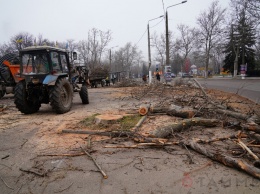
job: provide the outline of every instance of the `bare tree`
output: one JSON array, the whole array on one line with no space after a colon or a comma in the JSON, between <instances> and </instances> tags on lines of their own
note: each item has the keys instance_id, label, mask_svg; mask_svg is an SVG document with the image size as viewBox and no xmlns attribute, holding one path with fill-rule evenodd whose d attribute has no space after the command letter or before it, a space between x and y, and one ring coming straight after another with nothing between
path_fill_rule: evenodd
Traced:
<instances>
[{"instance_id":1,"label":"bare tree","mask_svg":"<svg viewBox=\"0 0 260 194\"><path fill-rule=\"evenodd\" d=\"M115 52L114 57L115 57L115 61L116 71L130 71L131 67L139 64L142 57L141 51L138 51L137 47L133 46L132 45L131 43L127 43L124 47L120 48L119 50Z\"/></svg>"},{"instance_id":2,"label":"bare tree","mask_svg":"<svg viewBox=\"0 0 260 194\"><path fill-rule=\"evenodd\" d=\"M12 47L16 50L18 51L26 47L31 46L33 45L33 41L34 39L33 35L28 33L29 32L21 32L17 34L12 37L10 42L11 42Z\"/></svg>"},{"instance_id":3,"label":"bare tree","mask_svg":"<svg viewBox=\"0 0 260 194\"><path fill-rule=\"evenodd\" d=\"M39 34L37 38L35 38L34 43L35 45L42 46L46 45L53 46L54 42L53 42L46 38L44 38L42 34Z\"/></svg>"},{"instance_id":4,"label":"bare tree","mask_svg":"<svg viewBox=\"0 0 260 194\"><path fill-rule=\"evenodd\" d=\"M18 51L16 50L15 50L13 46L9 43L5 43L1 45L0 46L0 57L1 57L9 53L15 53Z\"/></svg>"},{"instance_id":5,"label":"bare tree","mask_svg":"<svg viewBox=\"0 0 260 194\"><path fill-rule=\"evenodd\" d=\"M205 78L209 77L208 76L208 70L210 55L210 53L212 49L216 44L221 32L222 32L222 25L224 22L226 9L222 9L219 5L219 1L213 1L208 10L201 13L197 20L197 22L200 28L200 33L202 44L204 44L205 60Z\"/></svg>"},{"instance_id":6,"label":"bare tree","mask_svg":"<svg viewBox=\"0 0 260 194\"><path fill-rule=\"evenodd\" d=\"M89 53L90 57L89 58L90 68L94 68L94 66L99 65L101 65L102 54L104 53L105 49L111 40L112 39L111 34L111 33L109 30L105 32L93 28L93 29L88 32L88 48L90 52Z\"/></svg>"},{"instance_id":7,"label":"bare tree","mask_svg":"<svg viewBox=\"0 0 260 194\"><path fill-rule=\"evenodd\" d=\"M231 0L231 6L233 10L233 13L238 13L243 9L245 10L245 14L257 25L259 25L260 23L260 1L258 0Z\"/></svg>"},{"instance_id":8,"label":"bare tree","mask_svg":"<svg viewBox=\"0 0 260 194\"><path fill-rule=\"evenodd\" d=\"M155 32L151 38L152 40L152 44L155 48L156 52L156 56L153 57L153 60L158 61L163 65L165 65L166 59L166 42L165 33L164 33L159 36L158 36L156 32ZM175 49L173 37L173 33L170 31L169 32L169 43L170 47L169 48L170 60L173 61L173 58L175 53Z\"/></svg>"},{"instance_id":9,"label":"bare tree","mask_svg":"<svg viewBox=\"0 0 260 194\"><path fill-rule=\"evenodd\" d=\"M88 64L90 55L89 46L89 42L85 40L80 40L82 41L79 41L77 45L77 49L79 53L79 60L83 62L86 66Z\"/></svg>"},{"instance_id":10,"label":"bare tree","mask_svg":"<svg viewBox=\"0 0 260 194\"><path fill-rule=\"evenodd\" d=\"M152 45L155 47L156 51L156 56L152 58L156 61L158 61L163 65L165 61L166 57L166 52L165 54L166 50L165 52L166 49L165 36L164 34L161 34L159 38L156 32L155 32L152 37Z\"/></svg>"},{"instance_id":11,"label":"bare tree","mask_svg":"<svg viewBox=\"0 0 260 194\"><path fill-rule=\"evenodd\" d=\"M189 54L191 52L195 45L197 34L198 36L198 33L195 28L192 28L186 25L182 24L178 25L178 30L180 31L181 37L176 40L175 47L176 51L182 53L183 55L183 60L185 61Z\"/></svg>"}]
</instances>

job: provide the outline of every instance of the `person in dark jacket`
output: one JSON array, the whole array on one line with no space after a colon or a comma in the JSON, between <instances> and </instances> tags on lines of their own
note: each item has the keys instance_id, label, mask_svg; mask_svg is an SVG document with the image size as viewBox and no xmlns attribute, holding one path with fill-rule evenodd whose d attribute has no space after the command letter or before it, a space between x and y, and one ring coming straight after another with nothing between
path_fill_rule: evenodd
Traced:
<instances>
[{"instance_id":1,"label":"person in dark jacket","mask_svg":"<svg viewBox=\"0 0 260 194\"><path fill-rule=\"evenodd\" d=\"M156 76L156 78L159 82L160 80L160 75L157 71Z\"/></svg>"}]
</instances>

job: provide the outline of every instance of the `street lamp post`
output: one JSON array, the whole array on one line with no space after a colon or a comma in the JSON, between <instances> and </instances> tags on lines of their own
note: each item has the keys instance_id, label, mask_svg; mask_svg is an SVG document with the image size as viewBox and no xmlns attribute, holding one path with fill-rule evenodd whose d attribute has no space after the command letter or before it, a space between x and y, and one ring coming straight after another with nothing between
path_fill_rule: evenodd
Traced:
<instances>
[{"instance_id":1,"label":"street lamp post","mask_svg":"<svg viewBox=\"0 0 260 194\"><path fill-rule=\"evenodd\" d=\"M110 48L109 51L109 58L110 64L109 62L110 66L109 66L112 70L111 64L112 66L112 49L116 47L117 47L119 46L114 46Z\"/></svg>"},{"instance_id":2,"label":"street lamp post","mask_svg":"<svg viewBox=\"0 0 260 194\"><path fill-rule=\"evenodd\" d=\"M164 15L161 15L161 16L154 18L150 20L148 20L147 28L148 36L148 60L149 66L148 64L149 76L149 83L151 83L151 76L152 78L151 73L151 69L150 71L151 63L151 55L150 40L150 36L149 23L150 21L158 19L164 17Z\"/></svg>"},{"instance_id":3,"label":"street lamp post","mask_svg":"<svg viewBox=\"0 0 260 194\"><path fill-rule=\"evenodd\" d=\"M187 2L188 1L183 1L180 3L178 3L167 7L166 10L165 17L166 33L166 65L169 65L170 64L169 49L169 38L168 23L168 13L167 9L171 7L179 5Z\"/></svg>"},{"instance_id":4,"label":"street lamp post","mask_svg":"<svg viewBox=\"0 0 260 194\"><path fill-rule=\"evenodd\" d=\"M237 78L238 68L238 59L239 49L240 45L238 40L235 34L234 33L234 26L236 25L232 24L231 25L231 32L232 44L235 54L234 67L233 78Z\"/></svg>"},{"instance_id":5,"label":"street lamp post","mask_svg":"<svg viewBox=\"0 0 260 194\"><path fill-rule=\"evenodd\" d=\"M148 69L150 69L151 65L151 56L150 41L150 36L149 23L150 21L158 19L164 17L164 15L162 15L156 18L154 18L150 20L148 20L147 28L148 36L148 53L149 67Z\"/></svg>"}]
</instances>

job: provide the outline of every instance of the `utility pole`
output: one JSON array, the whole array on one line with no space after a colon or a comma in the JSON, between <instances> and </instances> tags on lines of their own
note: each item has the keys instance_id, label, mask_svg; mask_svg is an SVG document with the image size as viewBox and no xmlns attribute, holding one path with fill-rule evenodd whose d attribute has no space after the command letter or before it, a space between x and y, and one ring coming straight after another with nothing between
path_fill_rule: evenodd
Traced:
<instances>
[{"instance_id":1,"label":"utility pole","mask_svg":"<svg viewBox=\"0 0 260 194\"><path fill-rule=\"evenodd\" d=\"M149 66L148 64L149 78L149 83L151 83L152 79L151 81L152 77L152 74L150 69L151 65L151 56L150 41L150 33L149 26L149 22L156 19L162 18L164 15L162 15L158 17L150 20L148 20L147 30L148 34L148 60L149 60L148 62Z\"/></svg>"},{"instance_id":2,"label":"utility pole","mask_svg":"<svg viewBox=\"0 0 260 194\"><path fill-rule=\"evenodd\" d=\"M166 21L165 19L166 27L166 66L170 64L169 57L169 38L168 23L168 12L166 8Z\"/></svg>"},{"instance_id":3,"label":"utility pole","mask_svg":"<svg viewBox=\"0 0 260 194\"><path fill-rule=\"evenodd\" d=\"M150 70L151 64L151 56L150 41L150 36L149 25L149 21L147 26L148 36L148 70Z\"/></svg>"}]
</instances>

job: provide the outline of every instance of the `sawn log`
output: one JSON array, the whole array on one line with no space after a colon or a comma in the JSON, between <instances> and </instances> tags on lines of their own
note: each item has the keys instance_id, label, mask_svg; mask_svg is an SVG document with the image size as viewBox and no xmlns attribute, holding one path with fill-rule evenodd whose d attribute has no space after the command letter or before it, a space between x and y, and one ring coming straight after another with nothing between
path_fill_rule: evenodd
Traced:
<instances>
[{"instance_id":1,"label":"sawn log","mask_svg":"<svg viewBox=\"0 0 260 194\"><path fill-rule=\"evenodd\" d=\"M213 127L217 126L219 124L219 120L215 119L194 118L193 118L191 119L185 119L181 121L178 123L168 123L166 126L160 127L155 130L150 132L150 136L153 137L161 138L165 138L170 135L176 132L180 132L181 130L185 130L193 126L198 126Z\"/></svg>"}]
</instances>

